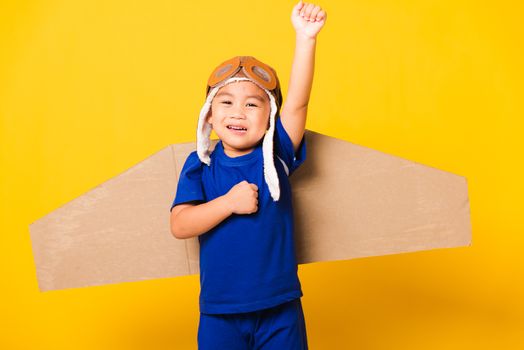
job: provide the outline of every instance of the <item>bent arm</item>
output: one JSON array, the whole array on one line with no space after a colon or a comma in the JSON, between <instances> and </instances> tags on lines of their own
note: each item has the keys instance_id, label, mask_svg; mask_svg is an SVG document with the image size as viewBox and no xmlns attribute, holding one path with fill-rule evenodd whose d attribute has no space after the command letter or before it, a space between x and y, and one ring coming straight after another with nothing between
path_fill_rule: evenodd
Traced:
<instances>
[{"instance_id":1,"label":"bent arm","mask_svg":"<svg viewBox=\"0 0 524 350\"><path fill-rule=\"evenodd\" d=\"M172 208L170 220L171 232L177 239L185 239L198 236L210 230L232 214L232 212L224 195L220 196L211 201L197 205L193 204L179 204Z\"/></svg>"}]
</instances>

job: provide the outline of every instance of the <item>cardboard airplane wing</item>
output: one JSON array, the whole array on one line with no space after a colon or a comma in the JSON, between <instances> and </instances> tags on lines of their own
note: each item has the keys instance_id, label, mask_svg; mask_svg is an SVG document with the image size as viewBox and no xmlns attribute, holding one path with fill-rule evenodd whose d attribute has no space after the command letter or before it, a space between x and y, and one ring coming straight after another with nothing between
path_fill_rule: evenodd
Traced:
<instances>
[{"instance_id":1,"label":"cardboard airplane wing","mask_svg":"<svg viewBox=\"0 0 524 350\"><path fill-rule=\"evenodd\" d=\"M290 177L293 193L297 257L300 264L393 254L433 249L466 246L471 244L470 213L466 179L464 177L311 131L306 129L307 160ZM199 273L199 250L198 237L179 241L170 234L169 210L175 194L179 175L186 158L197 147L194 142L168 146L117 176L112 178L29 225L39 287L43 291L91 286L194 274Z\"/></svg>"}]
</instances>

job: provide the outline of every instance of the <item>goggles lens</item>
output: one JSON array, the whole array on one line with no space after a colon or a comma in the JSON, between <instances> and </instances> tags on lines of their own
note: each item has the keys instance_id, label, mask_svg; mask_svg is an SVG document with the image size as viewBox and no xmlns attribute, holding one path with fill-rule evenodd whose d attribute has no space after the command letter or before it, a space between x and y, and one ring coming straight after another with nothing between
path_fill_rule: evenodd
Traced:
<instances>
[{"instance_id":1,"label":"goggles lens","mask_svg":"<svg viewBox=\"0 0 524 350\"><path fill-rule=\"evenodd\" d=\"M252 72L262 80L266 82L266 83L270 83L271 81L271 77L269 73L261 67L257 66L252 66Z\"/></svg>"}]
</instances>

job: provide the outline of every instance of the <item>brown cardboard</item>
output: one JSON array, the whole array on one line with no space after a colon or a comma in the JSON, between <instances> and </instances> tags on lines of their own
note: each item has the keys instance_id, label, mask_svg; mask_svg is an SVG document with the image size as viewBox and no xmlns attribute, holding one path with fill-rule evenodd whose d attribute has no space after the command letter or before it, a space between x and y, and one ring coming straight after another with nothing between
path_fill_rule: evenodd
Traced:
<instances>
[{"instance_id":1,"label":"brown cardboard","mask_svg":"<svg viewBox=\"0 0 524 350\"><path fill-rule=\"evenodd\" d=\"M306 130L307 160L291 176L295 220L297 257L300 264L324 261L341 260L442 248L466 246L471 244L470 212L466 178L460 176L308 130ZM40 291L63 289L195 274L199 273L199 248L197 237L181 241L171 236L169 221L170 207L175 195L178 177L187 156L196 147L195 143L183 143L167 147L124 172L69 202L29 226Z\"/></svg>"}]
</instances>

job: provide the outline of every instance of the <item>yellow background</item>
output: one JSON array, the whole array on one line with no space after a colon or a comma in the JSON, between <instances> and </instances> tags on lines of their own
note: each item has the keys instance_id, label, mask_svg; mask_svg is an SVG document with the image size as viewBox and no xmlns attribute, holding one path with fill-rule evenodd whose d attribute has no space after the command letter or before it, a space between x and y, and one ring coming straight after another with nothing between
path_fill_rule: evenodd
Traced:
<instances>
[{"instance_id":1,"label":"yellow background","mask_svg":"<svg viewBox=\"0 0 524 350\"><path fill-rule=\"evenodd\" d=\"M522 134L523 130L522 6L515 1L450 1L327 0L319 4L328 11L328 22L318 37L315 76L306 128L464 176L469 184L473 233L473 246L299 266L304 295L303 299L310 349L524 349L523 216ZM294 31L289 17L294 1L79 1L0 1L0 110L1 222L0 349L196 349L199 281L198 275L39 293L28 227L32 222L172 143L195 141L196 119L204 100L206 79L217 64L235 55L253 55L277 69L285 97L294 49Z\"/></svg>"}]
</instances>

